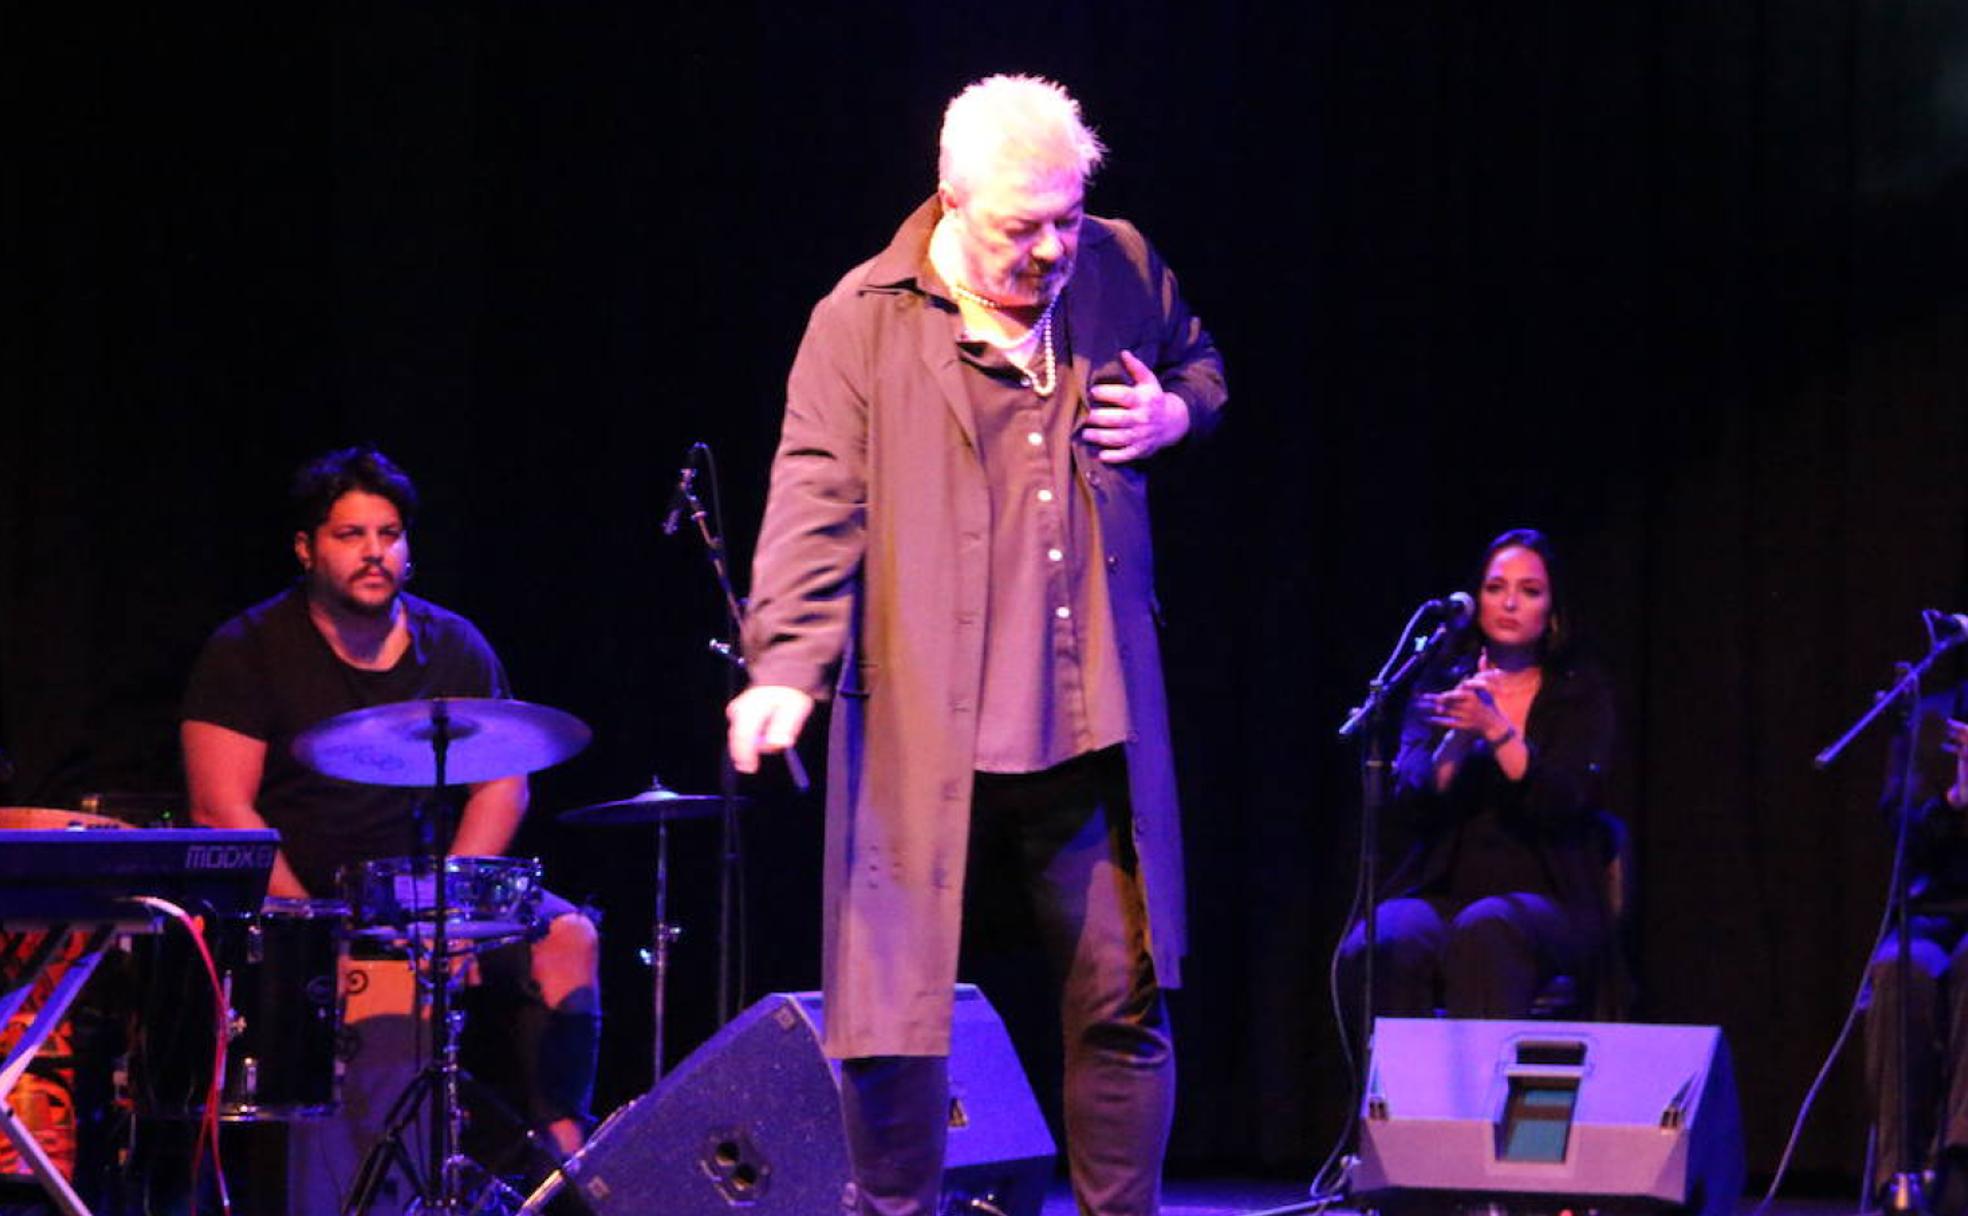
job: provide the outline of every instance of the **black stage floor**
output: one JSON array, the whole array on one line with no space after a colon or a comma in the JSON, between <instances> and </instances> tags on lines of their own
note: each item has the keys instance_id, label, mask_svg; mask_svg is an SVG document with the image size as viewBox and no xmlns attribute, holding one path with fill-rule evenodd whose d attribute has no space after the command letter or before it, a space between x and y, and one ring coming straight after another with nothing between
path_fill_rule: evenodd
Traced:
<instances>
[{"instance_id":1,"label":"black stage floor","mask_svg":"<svg viewBox=\"0 0 1968 1216\"><path fill-rule=\"evenodd\" d=\"M1162 1216L1255 1216L1302 1202L1306 1196L1305 1183L1293 1179L1214 1178L1175 1178L1166 1183ZM30 1184L9 1181L0 1184L0 1216L52 1216L52 1207ZM1780 1199L1761 1216L1848 1216L1857 1210L1850 1202L1814 1199ZM1064 1181L1054 1184L1041 1216L1075 1216L1075 1206ZM1738 1207L1738 1216L1751 1216L1759 1197L1748 1197ZM1337 1205L1326 1210L1328 1216L1360 1216L1355 1209Z\"/></svg>"},{"instance_id":2,"label":"black stage floor","mask_svg":"<svg viewBox=\"0 0 1968 1216\"><path fill-rule=\"evenodd\" d=\"M1170 1179L1165 1186L1162 1216L1251 1216L1304 1202L1307 1194L1305 1181L1273 1179L1223 1178ZM1821 1199L1779 1199L1768 1208L1762 1216L1849 1216L1858 1210L1852 1202ZM1076 1216L1071 1194L1063 1182L1055 1185L1041 1216ZM1751 1216L1762 1196L1746 1197L1738 1206L1738 1216ZM1326 1209L1326 1216L1358 1216L1357 1210L1339 1206Z\"/></svg>"}]
</instances>

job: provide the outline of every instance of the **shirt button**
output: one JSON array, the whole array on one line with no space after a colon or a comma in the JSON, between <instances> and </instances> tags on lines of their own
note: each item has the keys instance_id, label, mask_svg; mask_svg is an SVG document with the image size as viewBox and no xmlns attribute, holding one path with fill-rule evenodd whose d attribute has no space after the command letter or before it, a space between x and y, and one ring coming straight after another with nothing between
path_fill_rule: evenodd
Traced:
<instances>
[{"instance_id":1,"label":"shirt button","mask_svg":"<svg viewBox=\"0 0 1968 1216\"><path fill-rule=\"evenodd\" d=\"M1118 568L1118 557L1113 555L1109 555L1105 558L1107 569L1114 570Z\"/></svg>"},{"instance_id":2,"label":"shirt button","mask_svg":"<svg viewBox=\"0 0 1968 1216\"><path fill-rule=\"evenodd\" d=\"M1047 551L1048 560L1055 563L1063 561L1063 552L1057 548L1052 548Z\"/></svg>"},{"instance_id":3,"label":"shirt button","mask_svg":"<svg viewBox=\"0 0 1968 1216\"><path fill-rule=\"evenodd\" d=\"M1064 605L1055 608L1055 617L1061 620L1065 620L1071 618L1071 609Z\"/></svg>"},{"instance_id":4,"label":"shirt button","mask_svg":"<svg viewBox=\"0 0 1968 1216\"><path fill-rule=\"evenodd\" d=\"M1054 497L1053 492L1049 489L1040 489L1037 493L1037 500L1043 503L1049 503L1053 501Z\"/></svg>"},{"instance_id":5,"label":"shirt button","mask_svg":"<svg viewBox=\"0 0 1968 1216\"><path fill-rule=\"evenodd\" d=\"M1043 435L1039 432L1036 431L1028 433L1027 439L1029 444L1036 447L1042 445L1044 441Z\"/></svg>"}]
</instances>

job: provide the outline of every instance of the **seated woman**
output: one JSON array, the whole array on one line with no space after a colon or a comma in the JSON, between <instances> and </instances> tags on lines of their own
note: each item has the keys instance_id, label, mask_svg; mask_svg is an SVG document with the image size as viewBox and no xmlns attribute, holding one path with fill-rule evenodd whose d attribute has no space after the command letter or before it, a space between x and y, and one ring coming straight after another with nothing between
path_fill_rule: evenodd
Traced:
<instances>
[{"instance_id":1,"label":"seated woman","mask_svg":"<svg viewBox=\"0 0 1968 1216\"><path fill-rule=\"evenodd\" d=\"M1610 845L1600 791L1613 740L1613 707L1608 684L1570 647L1552 547L1537 530L1515 530L1498 537L1485 551L1478 587L1475 629L1465 629L1419 677L1406 713L1397 764L1393 819L1415 837L1386 887L1393 896L1378 906L1375 1013L1384 1016L1430 1016L1439 1006L1458 1017L1511 1018L1527 1015L1544 984L1558 974L1574 976L1588 989L1603 973L1613 935L1605 875ZM1356 924L1341 949L1342 992L1358 994L1365 947L1364 924Z\"/></svg>"}]
</instances>

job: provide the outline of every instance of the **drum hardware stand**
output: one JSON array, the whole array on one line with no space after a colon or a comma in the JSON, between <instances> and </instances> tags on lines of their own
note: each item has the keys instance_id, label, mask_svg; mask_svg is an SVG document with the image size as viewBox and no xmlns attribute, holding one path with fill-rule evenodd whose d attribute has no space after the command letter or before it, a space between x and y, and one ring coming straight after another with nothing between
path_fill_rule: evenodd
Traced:
<instances>
[{"instance_id":1,"label":"drum hardware stand","mask_svg":"<svg viewBox=\"0 0 1968 1216\"><path fill-rule=\"evenodd\" d=\"M291 750L301 763L324 775L360 784L429 789L442 821L452 777L463 786L518 776L552 766L579 752L593 737L588 727L568 713L507 698L437 697L386 703L350 711L309 727L294 739ZM391 1164L402 1164L419 1191L411 1210L421 1214L490 1213L504 1188L480 1187L469 1201L463 1193L464 1166L482 1169L462 1155L457 1028L451 1005L455 982L452 976L450 865L432 832L432 843L417 854L430 860L436 920L428 944L418 932L422 918L410 914L403 926L411 957L432 996L434 1055L392 1109L392 1132L372 1148L360 1171L364 1183L343 1206L344 1216L358 1216ZM432 1101L428 1171L420 1177L402 1140L414 1110L427 1095ZM413 870L413 889L425 871ZM434 765L422 767L427 754Z\"/></svg>"},{"instance_id":2,"label":"drum hardware stand","mask_svg":"<svg viewBox=\"0 0 1968 1216\"><path fill-rule=\"evenodd\" d=\"M653 996L652 1090L665 1076L666 994L670 951L683 930L668 920L668 871L669 829L672 821L724 815L729 807L744 808L750 801L740 797L733 804L723 795L684 795L665 787L659 777L652 777L649 787L629 798L568 809L559 814L561 824L577 828L644 826L652 824L657 828L656 864L651 945L640 951L643 961L652 968ZM585 1146L541 1181L516 1216L534 1216L564 1187L572 1174L577 1173ZM596 1144L595 1136L589 1137L588 1146Z\"/></svg>"},{"instance_id":3,"label":"drum hardware stand","mask_svg":"<svg viewBox=\"0 0 1968 1216\"><path fill-rule=\"evenodd\" d=\"M666 1016L667 979L672 948L681 935L681 928L668 920L669 820L661 817L657 824L657 841L653 915L649 961L652 973L652 1088L661 1081L665 1071ZM652 788L660 788L660 781L652 780Z\"/></svg>"},{"instance_id":4,"label":"drum hardware stand","mask_svg":"<svg viewBox=\"0 0 1968 1216\"><path fill-rule=\"evenodd\" d=\"M652 776L650 788L638 799L658 805L657 834L651 943L642 953L652 972L652 1091L665 1075L667 980L672 948L682 934L681 927L668 922L669 816L661 813L660 802L673 799L685 805L693 800L672 795L657 776ZM542 1179L517 1210L516 1216L536 1216L568 1184L567 1159L563 1157L558 1165Z\"/></svg>"},{"instance_id":5,"label":"drum hardware stand","mask_svg":"<svg viewBox=\"0 0 1968 1216\"><path fill-rule=\"evenodd\" d=\"M1885 1188L1883 1210L1901 1216L1925 1216L1933 1211L1922 1184L1911 1133L1914 1125L1910 1079L1911 958L1910 877L1907 871L1917 758L1917 733L1921 680L1943 654L1961 644L1968 635L1956 632L1944 638L1934 637L1932 614L1928 618L1931 642L1928 652L1916 664L1899 664L1899 677L1891 688L1877 695L1871 707L1839 738L1814 757L1813 766L1823 771L1834 763L1847 746L1890 708L1900 716L1905 742L1904 768L1898 775L1892 902L1896 948L1895 971L1898 988L1896 1071L1898 1075L1899 1108L1891 1113L1898 1126L1900 1152ZM1873 1180L1866 1178L1864 1185L1870 1189Z\"/></svg>"},{"instance_id":6,"label":"drum hardware stand","mask_svg":"<svg viewBox=\"0 0 1968 1216\"><path fill-rule=\"evenodd\" d=\"M428 947L422 947L414 920L405 927L413 965L430 993L434 1047L432 1058L393 1103L384 1133L365 1156L343 1213L350 1216L366 1212L391 1164L401 1165L420 1193L414 1205L417 1212L448 1214L486 1211L462 1193L463 1167L469 1163L459 1151L463 1119L459 1093L458 1039L464 1016L451 1008L456 985L449 936L449 865L444 853L444 830L448 817L446 764L453 736L448 708L443 698L430 701L429 722L435 773L429 800L416 815L420 840L419 860L431 868L435 919ZM426 1097L432 1104L426 1172L420 1175L404 1142Z\"/></svg>"}]
</instances>

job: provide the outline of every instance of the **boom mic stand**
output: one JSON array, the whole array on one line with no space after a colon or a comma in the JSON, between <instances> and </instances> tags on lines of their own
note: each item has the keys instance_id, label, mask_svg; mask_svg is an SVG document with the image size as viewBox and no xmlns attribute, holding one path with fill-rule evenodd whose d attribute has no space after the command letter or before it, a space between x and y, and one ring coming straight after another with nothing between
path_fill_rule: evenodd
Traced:
<instances>
[{"instance_id":1,"label":"boom mic stand","mask_svg":"<svg viewBox=\"0 0 1968 1216\"><path fill-rule=\"evenodd\" d=\"M1452 601L1441 624L1402 659L1420 621L1440 602L1430 602L1412 614L1389 658L1369 683L1365 700L1351 711L1337 733L1339 739L1359 739L1361 748L1361 792L1359 887L1365 901L1361 922L1365 939L1360 1000L1362 1042L1356 1045L1355 1083L1362 1102L1368 1092L1371 1040L1376 1002L1376 979L1379 823L1386 804L1387 762L1384 752L1389 706L1427 661L1435 655L1459 629L1465 607ZM1280 1216L1321 1211L1337 1201L1336 1194L1253 1214L1257 1216Z\"/></svg>"},{"instance_id":2,"label":"boom mic stand","mask_svg":"<svg viewBox=\"0 0 1968 1216\"><path fill-rule=\"evenodd\" d=\"M1885 1210L1905 1216L1924 1216L1932 1210L1920 1181L1912 1138L1913 1123L1910 1050L1911 944L1908 861L1916 766L1916 734L1921 681L1939 658L1962 643L1964 634L1933 639L1927 652L1916 664L1899 664L1899 678L1891 688L1877 695L1871 707L1835 741L1814 757L1814 768L1827 769L1854 740L1891 708L1900 716L1905 739L1904 768L1900 775L1895 835L1894 888L1891 893L1896 948L1895 972L1900 994L1897 1011L1895 1067L1898 1075L1898 1107L1892 1114L1898 1125L1899 1157L1888 1183Z\"/></svg>"},{"instance_id":3,"label":"boom mic stand","mask_svg":"<svg viewBox=\"0 0 1968 1216\"><path fill-rule=\"evenodd\" d=\"M732 587L721 521L716 526L693 488L700 463L708 471L715 499L718 483L714 453L701 440L690 445L664 530L667 535L676 531L678 515L686 512L701 541L723 604L726 638L712 638L707 647L727 662L727 704L739 691L739 675L746 665L740 649L745 609ZM720 748L720 794L723 801L720 858L719 951L717 1006L719 1024L728 1023L736 1012L733 988L732 941L738 863L740 856L737 775L726 752ZM790 748L783 753L794 787L804 794L811 786L798 752Z\"/></svg>"},{"instance_id":4,"label":"boom mic stand","mask_svg":"<svg viewBox=\"0 0 1968 1216\"><path fill-rule=\"evenodd\" d=\"M721 520L714 527L712 515L694 489L700 470L709 476L714 504L719 498L715 456L709 446L699 440L689 447L661 529L666 536L675 534L687 516L699 536L721 598L727 637L710 639L708 649L726 662L726 702L738 694L739 674L746 666L739 647L745 611L732 586ZM728 1024L735 1015L732 939L741 846L738 811L742 801L737 790L737 775L726 749L720 747L720 822L717 1017L720 1025ZM678 930L667 922L668 820L657 817L658 834L655 917L650 958L654 974L652 1091L664 1078L665 1000L670 946ZM564 1166L541 1181L515 1216L536 1216L567 1185L568 1173ZM811 786L797 752L789 748L784 754L790 778L802 794Z\"/></svg>"}]
</instances>

